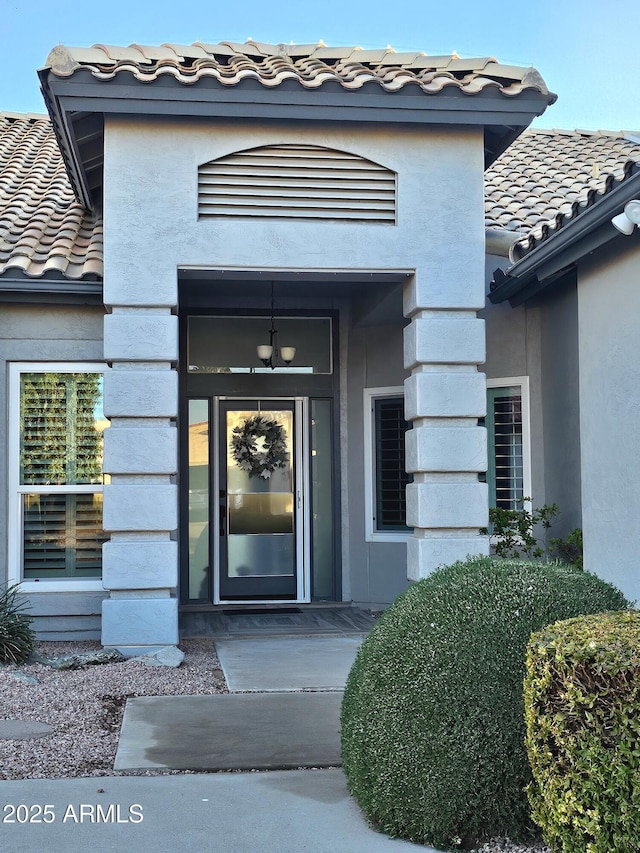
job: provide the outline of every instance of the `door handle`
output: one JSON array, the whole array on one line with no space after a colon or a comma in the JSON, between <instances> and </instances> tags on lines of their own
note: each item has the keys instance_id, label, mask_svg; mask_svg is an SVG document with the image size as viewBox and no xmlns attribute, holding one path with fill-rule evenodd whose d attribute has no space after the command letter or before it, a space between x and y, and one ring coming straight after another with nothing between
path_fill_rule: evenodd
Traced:
<instances>
[{"instance_id":1,"label":"door handle","mask_svg":"<svg viewBox=\"0 0 640 853\"><path fill-rule=\"evenodd\" d=\"M226 493L222 488L219 492L220 503L219 508L219 534L222 538L225 534L226 514Z\"/></svg>"}]
</instances>

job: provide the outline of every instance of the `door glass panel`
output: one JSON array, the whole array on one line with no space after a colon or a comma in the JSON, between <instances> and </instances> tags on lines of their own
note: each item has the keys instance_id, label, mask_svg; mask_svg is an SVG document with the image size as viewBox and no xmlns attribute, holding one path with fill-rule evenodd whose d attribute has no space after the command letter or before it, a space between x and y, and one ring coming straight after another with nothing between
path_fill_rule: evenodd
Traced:
<instances>
[{"instance_id":1,"label":"door glass panel","mask_svg":"<svg viewBox=\"0 0 640 853\"><path fill-rule=\"evenodd\" d=\"M189 548L189 599L206 599L210 597L209 585L210 547L209 524L209 435L210 429L208 400L189 400L189 464L188 483L189 495L188 514Z\"/></svg>"},{"instance_id":2,"label":"door glass panel","mask_svg":"<svg viewBox=\"0 0 640 853\"><path fill-rule=\"evenodd\" d=\"M226 415L227 479L227 521L228 577L294 576L295 572L294 493L293 460L293 412L289 410L227 410Z\"/></svg>"},{"instance_id":3,"label":"door glass panel","mask_svg":"<svg viewBox=\"0 0 640 853\"><path fill-rule=\"evenodd\" d=\"M228 550L228 573L230 577L292 576L294 572L294 535L234 535L229 537Z\"/></svg>"},{"instance_id":4,"label":"door glass panel","mask_svg":"<svg viewBox=\"0 0 640 853\"><path fill-rule=\"evenodd\" d=\"M331 417L331 400L325 399L311 400L311 458L312 542L312 590L314 600L334 598L333 499L333 475Z\"/></svg>"}]
</instances>

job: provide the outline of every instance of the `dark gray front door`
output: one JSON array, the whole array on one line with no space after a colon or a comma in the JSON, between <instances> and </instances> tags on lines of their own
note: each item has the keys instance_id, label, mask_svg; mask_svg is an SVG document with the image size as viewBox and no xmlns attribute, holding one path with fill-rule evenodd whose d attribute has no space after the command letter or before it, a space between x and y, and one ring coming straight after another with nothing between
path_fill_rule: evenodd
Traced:
<instances>
[{"instance_id":1,"label":"dark gray front door","mask_svg":"<svg viewBox=\"0 0 640 853\"><path fill-rule=\"evenodd\" d=\"M219 591L221 601L297 599L298 589L298 527L300 484L295 462L296 430L294 400L230 400L219 402Z\"/></svg>"}]
</instances>

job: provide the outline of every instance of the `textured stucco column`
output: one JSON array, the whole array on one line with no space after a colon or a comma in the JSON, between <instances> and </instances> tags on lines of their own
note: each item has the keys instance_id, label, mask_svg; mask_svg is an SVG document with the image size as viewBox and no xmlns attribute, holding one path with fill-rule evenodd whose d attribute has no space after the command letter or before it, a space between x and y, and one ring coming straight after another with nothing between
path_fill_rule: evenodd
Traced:
<instances>
[{"instance_id":1,"label":"textured stucco column","mask_svg":"<svg viewBox=\"0 0 640 853\"><path fill-rule=\"evenodd\" d=\"M484 321L476 317L476 295L470 293L466 306L464 296L457 295L452 308L439 307L444 300L441 292L434 298L428 281L414 279L405 287L405 313L412 321L405 329L404 348L405 366L412 374L405 382L405 418L413 423L406 440L407 470L414 475L413 483L407 487L407 523L415 529L407 547L407 572L409 580L418 580L428 575L437 567L474 555L489 554L489 540L479 532L488 522L488 485L479 481L478 474L487 470L487 431L478 425L478 418L486 414L486 381L477 366L485 361L485 338Z\"/></svg>"},{"instance_id":2,"label":"textured stucco column","mask_svg":"<svg viewBox=\"0 0 640 853\"><path fill-rule=\"evenodd\" d=\"M103 585L111 594L102 604L102 645L116 647L128 655L178 643L177 570L178 562L176 532L178 524L177 467L177 374L174 368L178 355L177 317L167 308L115 307L105 317L105 357L112 367L105 373L104 398L105 415L111 419L111 427L105 433L104 470L111 478L104 490L104 529L112 535L103 550Z\"/></svg>"}]
</instances>

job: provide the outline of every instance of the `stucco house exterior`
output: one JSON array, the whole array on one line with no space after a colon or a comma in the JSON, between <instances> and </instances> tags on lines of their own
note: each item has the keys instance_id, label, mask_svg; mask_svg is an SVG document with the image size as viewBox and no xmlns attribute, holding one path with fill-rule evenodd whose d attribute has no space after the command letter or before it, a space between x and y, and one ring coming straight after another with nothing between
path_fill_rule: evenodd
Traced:
<instances>
[{"instance_id":1,"label":"stucco house exterior","mask_svg":"<svg viewBox=\"0 0 640 853\"><path fill-rule=\"evenodd\" d=\"M640 217L640 133L577 133L543 137L547 162L565 161L560 171L573 190L564 206L511 248L509 259L493 266L488 292L492 308L505 309L513 322L539 329L533 358L538 364L541 391L540 406L542 447L536 452L541 461L532 489L535 496L543 494L559 503L566 517L565 531L576 525L583 529L585 567L619 586L631 600L640 601L640 575L637 554L640 460L637 423L640 410L640 289L640 229L623 217L624 232L612 222L633 207L636 223ZM547 168L547 177L557 193L557 176Z\"/></svg>"},{"instance_id":2,"label":"stucco house exterior","mask_svg":"<svg viewBox=\"0 0 640 853\"><path fill-rule=\"evenodd\" d=\"M524 130L555 99L537 72L496 62L310 45L249 44L55 48L39 73L49 118L0 114L0 396L4 401L6 437L0 450L0 512L7 535L0 545L0 581L21 582L42 636L94 637L128 652L177 642L181 614L220 608L343 602L379 607L440 564L490 550L484 528L490 501L511 503L529 492L537 503L558 499L569 525L579 525L585 492L582 402L589 353L577 361L576 299L554 284L545 297L518 290L521 266L572 228L573 219L537 241L528 232L560 210L572 193L537 194L545 182L533 178L536 133ZM615 174L634 153L638 141L614 137L588 160L592 171L605 160ZM606 251L637 252L636 236L607 242ZM578 478L570 487L561 468L565 444ZM587 561L601 556L585 530ZM601 197L615 197L609 181Z\"/></svg>"}]
</instances>

